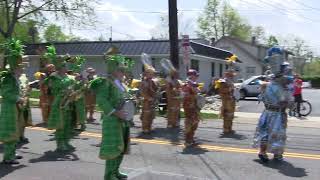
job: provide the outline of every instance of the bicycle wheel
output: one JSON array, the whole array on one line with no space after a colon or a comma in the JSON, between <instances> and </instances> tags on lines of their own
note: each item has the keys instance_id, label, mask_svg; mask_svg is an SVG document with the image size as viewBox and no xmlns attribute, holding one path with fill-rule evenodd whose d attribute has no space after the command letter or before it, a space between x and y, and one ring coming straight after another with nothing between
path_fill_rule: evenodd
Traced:
<instances>
[{"instance_id":1,"label":"bicycle wheel","mask_svg":"<svg viewBox=\"0 0 320 180\"><path fill-rule=\"evenodd\" d=\"M311 113L312 109L311 103L307 101L303 100L301 104L300 105L300 115L305 116L307 116Z\"/></svg>"}]
</instances>

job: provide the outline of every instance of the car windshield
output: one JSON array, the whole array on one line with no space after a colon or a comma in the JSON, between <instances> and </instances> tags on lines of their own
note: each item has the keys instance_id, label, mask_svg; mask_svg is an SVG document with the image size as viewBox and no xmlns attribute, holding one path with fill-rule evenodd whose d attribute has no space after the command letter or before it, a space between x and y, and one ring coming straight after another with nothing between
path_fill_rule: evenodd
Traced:
<instances>
[{"instance_id":1,"label":"car windshield","mask_svg":"<svg viewBox=\"0 0 320 180\"><path fill-rule=\"evenodd\" d=\"M248 84L253 80L257 78L259 76L254 76L248 79L243 82L244 84Z\"/></svg>"}]
</instances>

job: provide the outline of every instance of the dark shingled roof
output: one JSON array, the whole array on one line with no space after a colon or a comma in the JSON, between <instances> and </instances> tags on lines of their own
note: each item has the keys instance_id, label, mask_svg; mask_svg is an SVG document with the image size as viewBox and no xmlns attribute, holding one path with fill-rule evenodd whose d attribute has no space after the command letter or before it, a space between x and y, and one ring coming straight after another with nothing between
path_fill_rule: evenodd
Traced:
<instances>
[{"instance_id":1,"label":"dark shingled roof","mask_svg":"<svg viewBox=\"0 0 320 180\"><path fill-rule=\"evenodd\" d=\"M56 48L58 54L61 55L67 54L74 55L103 55L112 45L118 47L121 53L122 54L127 56L134 55L141 55L142 53L153 54L166 55L170 54L170 44L168 40L134 40L132 41L112 41L114 42L106 41L94 41L72 42L58 42L52 43ZM223 59L232 56L231 52L214 47L203 44L196 42L191 41L190 44L191 49L191 53L208 57L212 58ZM27 44L25 48L27 55L37 55L40 49L44 50L46 46L50 45L50 43L42 43L38 44ZM180 49L180 53L182 53L182 49Z\"/></svg>"}]
</instances>

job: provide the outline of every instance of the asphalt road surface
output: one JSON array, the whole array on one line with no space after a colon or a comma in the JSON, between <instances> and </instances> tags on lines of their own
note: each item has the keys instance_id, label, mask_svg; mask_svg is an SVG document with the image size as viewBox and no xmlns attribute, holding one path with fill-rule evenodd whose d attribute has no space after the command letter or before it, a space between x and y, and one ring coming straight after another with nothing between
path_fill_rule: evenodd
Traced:
<instances>
[{"instance_id":1,"label":"asphalt road surface","mask_svg":"<svg viewBox=\"0 0 320 180\"><path fill-rule=\"evenodd\" d=\"M183 129L169 130L165 128L166 122L164 118L157 118L154 122L154 131L150 136L140 135L141 125L137 116L135 119L136 127L132 128L131 154L126 156L121 167L122 171L129 173L129 180L254 180L287 180L292 179L319 180L320 174L320 122L313 120L305 120L293 119L289 120L288 137L288 147L284 162L280 163L272 161L267 164L262 164L257 158L257 150L250 147L258 118L254 115L242 115L238 112L233 128L238 132L231 136L221 136L222 120L206 120L201 123L196 135L197 141L201 143L200 147L185 149L183 145ZM25 157L20 161L22 165L10 166L0 165L0 180L103 180L104 162L98 158L99 150L95 145L99 143L101 136L101 125L98 120L95 124L88 124L87 131L75 137L71 143L77 148L75 152L64 154L58 154L54 151L55 147L52 132L40 126L27 129L26 136L30 138L31 142L20 147L18 152ZM40 122L40 113L38 109L33 109L33 118L36 124ZM2 149L0 144L0 153Z\"/></svg>"},{"instance_id":2,"label":"asphalt road surface","mask_svg":"<svg viewBox=\"0 0 320 180\"><path fill-rule=\"evenodd\" d=\"M303 99L305 99L309 101L311 103L312 107L312 111L310 115L308 116L320 117L320 90L318 89L303 89ZM239 103L239 107L240 106L238 110L240 112L247 112L260 113L262 112L264 108L263 103L258 104L257 98L246 98L245 100L241 100Z\"/></svg>"}]
</instances>

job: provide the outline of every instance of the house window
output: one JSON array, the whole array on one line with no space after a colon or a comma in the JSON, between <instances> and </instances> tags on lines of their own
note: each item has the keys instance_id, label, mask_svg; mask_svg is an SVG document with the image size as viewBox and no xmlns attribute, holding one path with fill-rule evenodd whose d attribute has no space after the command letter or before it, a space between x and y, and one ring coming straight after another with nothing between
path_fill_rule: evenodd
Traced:
<instances>
[{"instance_id":1,"label":"house window","mask_svg":"<svg viewBox=\"0 0 320 180\"><path fill-rule=\"evenodd\" d=\"M192 59L191 62L191 69L193 69L199 71L199 61L197 60Z\"/></svg>"},{"instance_id":2,"label":"house window","mask_svg":"<svg viewBox=\"0 0 320 180\"><path fill-rule=\"evenodd\" d=\"M214 77L215 77L215 63L213 63L215 62L211 63L211 76Z\"/></svg>"},{"instance_id":3,"label":"house window","mask_svg":"<svg viewBox=\"0 0 320 180\"><path fill-rule=\"evenodd\" d=\"M222 77L223 75L223 64L219 64L219 76Z\"/></svg>"},{"instance_id":4,"label":"house window","mask_svg":"<svg viewBox=\"0 0 320 180\"><path fill-rule=\"evenodd\" d=\"M249 74L255 74L256 72L256 67L246 67L246 73Z\"/></svg>"},{"instance_id":5,"label":"house window","mask_svg":"<svg viewBox=\"0 0 320 180\"><path fill-rule=\"evenodd\" d=\"M229 67L228 65L225 65L225 66L226 71Z\"/></svg>"}]
</instances>

